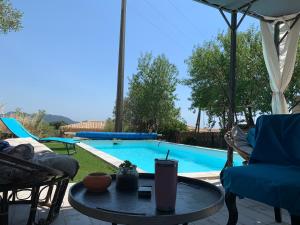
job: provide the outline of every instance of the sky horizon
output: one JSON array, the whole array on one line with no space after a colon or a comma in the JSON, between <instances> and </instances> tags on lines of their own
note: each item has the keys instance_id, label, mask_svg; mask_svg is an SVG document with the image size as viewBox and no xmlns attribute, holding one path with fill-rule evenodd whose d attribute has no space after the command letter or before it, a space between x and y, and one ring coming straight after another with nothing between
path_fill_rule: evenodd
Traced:
<instances>
[{"instance_id":1,"label":"sky horizon","mask_svg":"<svg viewBox=\"0 0 300 225\"><path fill-rule=\"evenodd\" d=\"M104 120L112 116L116 95L121 0L107 1L99 1L95 0L85 1L55 0L51 1L21 0L11 0L13 6L24 13L22 23L24 28L18 32L12 32L1 36L0 48L3 60L0 61L0 65L2 69L2 89L0 97L0 105L5 104L5 111L12 111L19 107L25 112L32 113L40 109L45 110L49 114L53 114L66 116L76 121L89 120ZM138 57L147 52L152 52L153 56L165 54L169 61L177 66L179 73L179 80L188 78L187 67L184 61L191 55L194 47L215 38L218 33L227 31L227 26L219 12L215 9L191 0L139 0L127 0L125 71L125 77L124 96L128 91L128 78L136 72ZM180 84L175 92L180 100L176 102L176 106L181 108L181 115L188 125L195 125L197 115L189 110L191 103L188 99L190 95L190 89ZM245 30L251 25L258 27L258 21L247 16L241 25L239 31ZM202 118L201 127L205 124Z\"/></svg>"}]
</instances>

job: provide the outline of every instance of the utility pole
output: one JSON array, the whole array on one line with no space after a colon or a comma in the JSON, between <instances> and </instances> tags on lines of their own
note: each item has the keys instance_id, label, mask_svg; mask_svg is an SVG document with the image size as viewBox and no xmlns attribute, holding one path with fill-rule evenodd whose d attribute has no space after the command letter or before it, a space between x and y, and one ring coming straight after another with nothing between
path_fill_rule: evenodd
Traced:
<instances>
[{"instance_id":1,"label":"utility pole","mask_svg":"<svg viewBox=\"0 0 300 225\"><path fill-rule=\"evenodd\" d=\"M120 33L119 46L119 52L118 73L117 91L116 106L116 110L115 127L115 131L118 132L122 132L123 128L123 102L124 82L124 71L125 51L125 35L126 15L126 0L122 0L121 11Z\"/></svg>"}]
</instances>

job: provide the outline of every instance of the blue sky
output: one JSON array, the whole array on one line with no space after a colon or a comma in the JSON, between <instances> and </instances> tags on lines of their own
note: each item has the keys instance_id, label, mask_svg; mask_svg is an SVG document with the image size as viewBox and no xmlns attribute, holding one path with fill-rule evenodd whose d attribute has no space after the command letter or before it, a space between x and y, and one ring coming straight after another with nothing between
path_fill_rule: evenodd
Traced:
<instances>
[{"instance_id":1,"label":"blue sky","mask_svg":"<svg viewBox=\"0 0 300 225\"><path fill-rule=\"evenodd\" d=\"M23 22L24 29L1 36L0 40L1 58L0 62L1 74L1 88L0 103L5 103L5 110L9 111L19 107L24 111L31 113L43 108L47 113L64 115L78 121L83 120L104 120L112 115L116 94L120 13L120 0L71 0L53 0L49 1L27 0L12 0L13 5L24 13ZM217 10L190 0L127 0L127 7L125 82L125 95L128 88L128 78L136 71L138 58L142 53L151 52L155 55L164 53L179 70L179 79L187 78L187 68L184 62L191 54L194 46L216 37L217 33L227 29L225 22ZM190 88L180 85L176 90L179 101L175 104L181 108L182 117L191 125L195 124L196 116L189 108ZM246 17L239 30L244 30L253 24L258 26L258 21L252 18Z\"/></svg>"}]
</instances>

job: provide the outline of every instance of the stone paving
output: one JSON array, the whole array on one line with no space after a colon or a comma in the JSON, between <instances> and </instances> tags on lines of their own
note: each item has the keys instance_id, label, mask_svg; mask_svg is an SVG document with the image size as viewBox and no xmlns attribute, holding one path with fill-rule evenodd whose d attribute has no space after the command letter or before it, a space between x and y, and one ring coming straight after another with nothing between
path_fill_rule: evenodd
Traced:
<instances>
[{"instance_id":1,"label":"stone paving","mask_svg":"<svg viewBox=\"0 0 300 225\"><path fill-rule=\"evenodd\" d=\"M243 225L273 225L277 224L274 219L273 208L269 206L247 199L240 199L242 200L237 200L237 204L239 212L239 220L238 224ZM106 222L93 219L86 216L78 212L71 207L67 199L67 194L66 194L61 210L60 214L57 218L51 225L106 225L111 224ZM11 207L10 212L9 225L26 225L26 217L29 212L29 208L21 205L16 205ZM227 221L228 216L226 207L224 206L219 212L212 216L202 220L196 221L189 224L194 225L225 225ZM41 218L45 218L47 210L43 208L39 208L37 215L37 221ZM283 211L283 221L282 225L290 224L290 219L288 213L285 211ZM218 185L219 185L219 181L211 181ZM71 186L72 184L68 185Z\"/></svg>"}]
</instances>

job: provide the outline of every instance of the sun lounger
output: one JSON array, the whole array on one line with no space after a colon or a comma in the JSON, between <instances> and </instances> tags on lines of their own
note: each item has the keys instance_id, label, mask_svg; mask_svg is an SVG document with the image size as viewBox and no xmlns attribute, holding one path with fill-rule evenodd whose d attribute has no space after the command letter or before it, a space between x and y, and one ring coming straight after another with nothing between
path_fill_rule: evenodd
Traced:
<instances>
[{"instance_id":1,"label":"sun lounger","mask_svg":"<svg viewBox=\"0 0 300 225\"><path fill-rule=\"evenodd\" d=\"M65 144L68 154L72 154L76 152L75 144L79 142L78 140L75 140L71 138L51 137L44 138L40 138L32 134L18 121L14 118L0 118L0 121L17 137L21 138L25 138L30 137L40 142L60 142Z\"/></svg>"}]
</instances>

